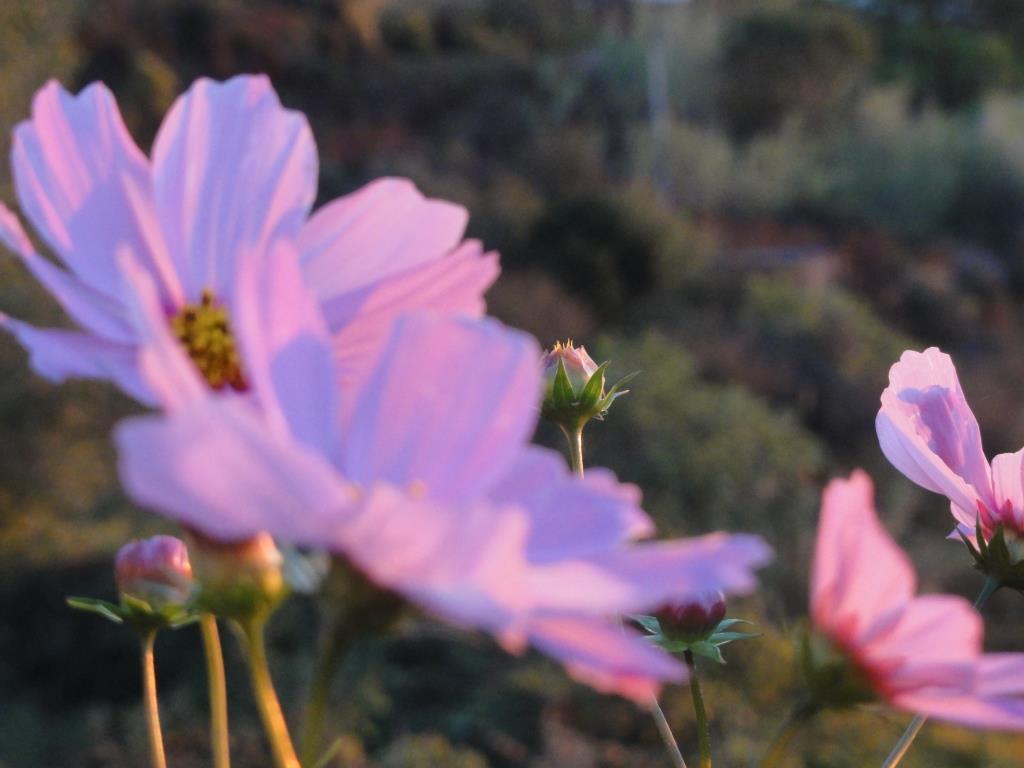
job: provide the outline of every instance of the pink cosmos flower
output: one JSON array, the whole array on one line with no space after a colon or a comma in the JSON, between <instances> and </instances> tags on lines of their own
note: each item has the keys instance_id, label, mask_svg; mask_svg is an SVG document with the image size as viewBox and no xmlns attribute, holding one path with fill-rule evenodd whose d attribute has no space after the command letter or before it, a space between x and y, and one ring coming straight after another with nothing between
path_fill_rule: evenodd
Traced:
<instances>
[{"instance_id":1,"label":"pink cosmos flower","mask_svg":"<svg viewBox=\"0 0 1024 768\"><path fill-rule=\"evenodd\" d=\"M911 480L924 488L948 497L960 532L973 539L978 519L987 539L1000 523L1013 533L1024 534L1024 485L1022 471L1023 451L997 455L990 465L983 451L979 426L966 400L950 357L933 347L922 352L906 351L890 370L889 385L882 393L876 428L882 451L893 465Z\"/></svg>"},{"instance_id":2,"label":"pink cosmos flower","mask_svg":"<svg viewBox=\"0 0 1024 768\"><path fill-rule=\"evenodd\" d=\"M240 76L223 83L200 79L174 103L158 132L150 159L132 141L109 90L96 83L74 96L52 81L35 95L31 118L15 129L12 154L14 182L22 211L59 260L57 264L39 256L15 215L0 204L0 241L17 254L78 326L76 330L40 329L1 315L3 324L29 350L34 369L53 382L75 377L111 379L135 399L151 404L161 399L139 372L138 349L153 333L171 338L193 361L191 373L178 363L161 377L202 378L216 389L246 390L249 361L234 339L242 284L254 282L251 273L271 256L296 262L320 303L337 357L337 375L350 384L369 369L396 313L418 307L481 315L483 293L498 275L497 254L483 254L480 243L462 240L468 213L459 206L424 198L409 181L383 178L310 214L317 187L317 150L304 115L283 108L266 76ZM159 313L161 328L140 329L135 320L140 303Z\"/></svg>"},{"instance_id":3,"label":"pink cosmos flower","mask_svg":"<svg viewBox=\"0 0 1024 768\"><path fill-rule=\"evenodd\" d=\"M757 537L717 534L689 540L633 543L653 531L633 486L619 484L610 472L595 469L585 480L573 477L559 454L527 444L536 424L541 382L539 349L532 339L494 323L419 313L399 320L377 363L347 408L338 408L327 344L304 343L298 353L271 351L265 370L287 370L287 375L254 377L254 393L267 407L257 411L248 400L219 398L201 389L166 415L131 419L117 430L122 481L133 498L217 539L243 538L264 530L286 541L334 550L379 585L456 624L488 630L513 652L530 644L562 661L574 675L601 689L639 698L653 694L659 680L682 680L685 667L610 617L650 609L710 588L739 593L754 588L753 569L770 558L766 545ZM239 330L243 334L259 330L246 322Z\"/></svg>"},{"instance_id":4,"label":"pink cosmos flower","mask_svg":"<svg viewBox=\"0 0 1024 768\"><path fill-rule=\"evenodd\" d=\"M872 480L862 471L855 471L848 480L833 480L824 492L817 542L812 566L810 608L814 628L827 637L858 671L861 679L881 698L904 710L981 728L1024 729L1024 654L984 654L982 650L983 621L966 599L948 595L916 596L916 576L908 558L882 527L874 510Z\"/></svg>"}]
</instances>

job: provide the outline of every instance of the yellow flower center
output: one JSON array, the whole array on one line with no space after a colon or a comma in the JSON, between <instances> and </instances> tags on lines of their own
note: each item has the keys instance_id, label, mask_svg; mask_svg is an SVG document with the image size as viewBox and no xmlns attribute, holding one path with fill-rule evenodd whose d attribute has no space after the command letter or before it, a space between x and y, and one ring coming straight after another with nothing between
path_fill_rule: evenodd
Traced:
<instances>
[{"instance_id":1,"label":"yellow flower center","mask_svg":"<svg viewBox=\"0 0 1024 768\"><path fill-rule=\"evenodd\" d=\"M241 392L247 388L235 340L231 331L227 310L216 301L211 291L204 290L200 304L186 304L171 319L171 329L210 386L217 391L228 386Z\"/></svg>"}]
</instances>

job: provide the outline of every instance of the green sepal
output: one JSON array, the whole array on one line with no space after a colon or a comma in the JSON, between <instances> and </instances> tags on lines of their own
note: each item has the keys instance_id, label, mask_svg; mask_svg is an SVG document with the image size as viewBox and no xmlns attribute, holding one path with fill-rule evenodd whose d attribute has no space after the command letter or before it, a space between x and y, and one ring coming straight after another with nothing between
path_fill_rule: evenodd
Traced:
<instances>
[{"instance_id":1,"label":"green sepal","mask_svg":"<svg viewBox=\"0 0 1024 768\"><path fill-rule=\"evenodd\" d=\"M1007 541L1007 534L1004 526L998 525L989 539L985 539L979 517L975 527L976 541L972 542L961 531L960 535L974 562L973 567L1000 585L1024 592L1024 544L1015 534L1011 534L1011 541Z\"/></svg>"},{"instance_id":2,"label":"green sepal","mask_svg":"<svg viewBox=\"0 0 1024 768\"><path fill-rule=\"evenodd\" d=\"M622 388L624 385L639 375L640 371L634 371L621 378L621 379L609 388L597 405L598 414L596 418L603 419L613 402L619 397L628 393L630 391Z\"/></svg>"},{"instance_id":3,"label":"green sepal","mask_svg":"<svg viewBox=\"0 0 1024 768\"><path fill-rule=\"evenodd\" d=\"M661 633L660 621L657 617L648 615L630 615L626 617L635 622L648 632L656 635Z\"/></svg>"},{"instance_id":4,"label":"green sepal","mask_svg":"<svg viewBox=\"0 0 1024 768\"><path fill-rule=\"evenodd\" d=\"M83 597L72 597L65 598L67 605L73 609L93 613L117 624L124 624L124 619L121 614L121 607L110 602L98 599Z\"/></svg>"},{"instance_id":5,"label":"green sepal","mask_svg":"<svg viewBox=\"0 0 1024 768\"><path fill-rule=\"evenodd\" d=\"M722 655L718 645L708 641L698 641L690 644L689 649L693 654L699 655L713 660L723 665L726 663Z\"/></svg>"},{"instance_id":6,"label":"green sepal","mask_svg":"<svg viewBox=\"0 0 1024 768\"><path fill-rule=\"evenodd\" d=\"M553 404L555 408L560 409L569 407L573 405L575 401L575 393L566 371L563 360L559 360L555 377L552 388L552 394Z\"/></svg>"},{"instance_id":7,"label":"green sepal","mask_svg":"<svg viewBox=\"0 0 1024 768\"><path fill-rule=\"evenodd\" d=\"M591 376L581 391L578 398L580 406L584 409L591 410L601 402L604 397L605 372L610 362L606 361L600 365Z\"/></svg>"}]
</instances>

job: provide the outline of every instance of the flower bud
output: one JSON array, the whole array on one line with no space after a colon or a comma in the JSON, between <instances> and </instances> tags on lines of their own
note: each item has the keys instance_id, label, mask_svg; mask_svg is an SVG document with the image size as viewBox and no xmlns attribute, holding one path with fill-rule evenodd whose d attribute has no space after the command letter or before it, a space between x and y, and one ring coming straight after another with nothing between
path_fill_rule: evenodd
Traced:
<instances>
[{"instance_id":1,"label":"flower bud","mask_svg":"<svg viewBox=\"0 0 1024 768\"><path fill-rule=\"evenodd\" d=\"M619 389L632 375L626 377L605 391L605 373L608 363L596 364L583 347L575 347L570 340L563 344L558 342L542 359L545 389L541 415L569 432L579 430L592 418L602 418L613 401L626 391Z\"/></svg>"},{"instance_id":2,"label":"flower bud","mask_svg":"<svg viewBox=\"0 0 1024 768\"><path fill-rule=\"evenodd\" d=\"M683 602L664 607L656 613L663 634L669 639L691 642L707 639L726 615L726 603L724 594L719 591L709 591Z\"/></svg>"},{"instance_id":3,"label":"flower bud","mask_svg":"<svg viewBox=\"0 0 1024 768\"><path fill-rule=\"evenodd\" d=\"M861 666L856 657L819 632L802 627L798 636L798 658L809 696L806 708L810 711L829 709L842 709L876 701L879 697L871 681L871 675Z\"/></svg>"},{"instance_id":4,"label":"flower bud","mask_svg":"<svg viewBox=\"0 0 1024 768\"><path fill-rule=\"evenodd\" d=\"M171 536L159 535L149 539L132 541L122 547L116 556L115 569L117 587L122 600L126 597L147 603L153 611L158 613L170 606L183 606L189 599L192 587L192 570L186 545L180 540Z\"/></svg>"},{"instance_id":5,"label":"flower bud","mask_svg":"<svg viewBox=\"0 0 1024 768\"><path fill-rule=\"evenodd\" d=\"M196 603L200 608L223 618L242 620L270 614L287 594L288 589L283 573L284 558L269 534L262 533L245 540L234 542L213 541L191 530L189 538L193 559L197 592Z\"/></svg>"}]
</instances>

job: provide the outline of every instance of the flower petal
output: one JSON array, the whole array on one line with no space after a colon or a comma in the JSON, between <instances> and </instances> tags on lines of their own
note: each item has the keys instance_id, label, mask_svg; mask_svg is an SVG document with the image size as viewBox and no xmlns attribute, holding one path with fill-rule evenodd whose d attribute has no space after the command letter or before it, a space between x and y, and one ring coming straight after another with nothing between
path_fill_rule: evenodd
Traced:
<instances>
[{"instance_id":1,"label":"flower petal","mask_svg":"<svg viewBox=\"0 0 1024 768\"><path fill-rule=\"evenodd\" d=\"M993 511L995 505L990 468L983 452L979 427L962 391L952 360L934 347L922 353L906 351L890 371L889 385L883 392L876 427L882 451L894 466L914 482L931 491L945 495L959 507L958 520L971 525L977 516L979 502Z\"/></svg>"},{"instance_id":2,"label":"flower petal","mask_svg":"<svg viewBox=\"0 0 1024 768\"><path fill-rule=\"evenodd\" d=\"M997 506L995 510L995 521L1003 523L1018 531L1024 529L1024 449L1012 454L998 454L992 461L993 490Z\"/></svg>"},{"instance_id":3,"label":"flower petal","mask_svg":"<svg viewBox=\"0 0 1024 768\"><path fill-rule=\"evenodd\" d=\"M121 248L130 247L144 267L151 272L162 297L178 296L180 289L156 227L150 190L150 170L147 160L129 136L110 91L100 83L92 84L74 97L52 80L34 96L32 118L16 127L11 159L18 196L25 214L45 240L77 277L98 293L117 299L119 283L116 255Z\"/></svg>"},{"instance_id":4,"label":"flower petal","mask_svg":"<svg viewBox=\"0 0 1024 768\"><path fill-rule=\"evenodd\" d=\"M40 375L52 382L57 383L73 378L82 378L112 380L128 395L145 404L153 403L153 396L140 376L135 347L104 340L78 332L55 329L40 329L0 314L0 326L16 337L21 345L29 351L31 367Z\"/></svg>"},{"instance_id":5,"label":"flower petal","mask_svg":"<svg viewBox=\"0 0 1024 768\"><path fill-rule=\"evenodd\" d=\"M322 301L327 301L447 255L461 240L469 215L463 207L444 201L425 198L408 179L385 178L374 181L353 193L338 199L319 209L303 228L299 243L305 275Z\"/></svg>"},{"instance_id":6,"label":"flower petal","mask_svg":"<svg viewBox=\"0 0 1024 768\"><path fill-rule=\"evenodd\" d=\"M535 427L540 390L538 361L541 353L533 338L507 329L495 322L452 318L423 313L405 317L397 323L379 363L359 395L346 434L342 466L347 475L364 486L382 480L398 487L421 486L434 501L450 502L477 497L503 474L519 453Z\"/></svg>"},{"instance_id":7,"label":"flower petal","mask_svg":"<svg viewBox=\"0 0 1024 768\"><path fill-rule=\"evenodd\" d=\"M175 102L162 124L153 147L153 171L157 211L168 248L173 255L189 301L197 301L204 289L210 289L222 302L231 300L240 249L260 250L277 236L290 240L298 236L315 196L318 164L316 149L308 124L301 113L283 109L268 79L263 76L239 76L221 84L202 78Z\"/></svg>"},{"instance_id":8,"label":"flower petal","mask_svg":"<svg viewBox=\"0 0 1024 768\"><path fill-rule=\"evenodd\" d=\"M870 636L891 627L914 594L917 580L908 558L879 523L874 507L872 483L867 474L858 469L847 479L835 479L825 488L811 575L811 614L816 626L837 639L856 644L866 642Z\"/></svg>"}]
</instances>

